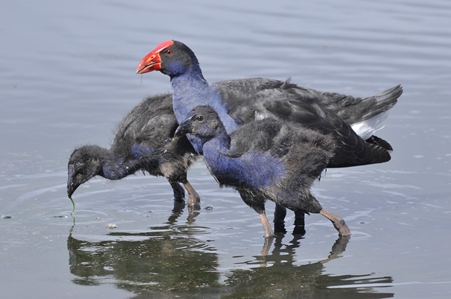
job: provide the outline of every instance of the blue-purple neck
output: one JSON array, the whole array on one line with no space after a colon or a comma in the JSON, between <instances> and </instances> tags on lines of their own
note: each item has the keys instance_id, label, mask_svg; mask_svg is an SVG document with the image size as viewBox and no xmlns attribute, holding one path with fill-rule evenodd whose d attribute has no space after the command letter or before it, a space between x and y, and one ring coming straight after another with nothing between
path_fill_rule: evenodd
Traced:
<instances>
[{"instance_id":1,"label":"blue-purple neck","mask_svg":"<svg viewBox=\"0 0 451 299\"><path fill-rule=\"evenodd\" d=\"M178 122L180 123L184 121L188 112L200 105L207 105L213 107L218 114L225 127L228 134L232 132L237 128L237 124L227 113L227 108L224 101L221 97L220 93L215 86L210 85L204 78L200 69L196 66L192 66L189 70L182 74L171 78L171 81L173 89L173 109ZM193 145L197 152L202 153L202 147L200 142L197 137L192 136L188 136L188 138Z\"/></svg>"},{"instance_id":2,"label":"blue-purple neck","mask_svg":"<svg viewBox=\"0 0 451 299\"><path fill-rule=\"evenodd\" d=\"M174 112L179 123L181 123L185 118L189 111L200 105L207 105L213 107L218 114L226 129L229 134L237 128L235 121L227 114L227 109L220 93L215 86L210 85L203 77L201 73L193 71L190 71L178 76L173 77L171 81L174 93L173 94L173 104Z\"/></svg>"},{"instance_id":3,"label":"blue-purple neck","mask_svg":"<svg viewBox=\"0 0 451 299\"><path fill-rule=\"evenodd\" d=\"M208 82L203 77L201 72L190 70L182 74L171 78L171 82L173 89L173 104L174 112L178 122L182 123L189 111L199 105L208 105L210 101L210 91Z\"/></svg>"}]
</instances>

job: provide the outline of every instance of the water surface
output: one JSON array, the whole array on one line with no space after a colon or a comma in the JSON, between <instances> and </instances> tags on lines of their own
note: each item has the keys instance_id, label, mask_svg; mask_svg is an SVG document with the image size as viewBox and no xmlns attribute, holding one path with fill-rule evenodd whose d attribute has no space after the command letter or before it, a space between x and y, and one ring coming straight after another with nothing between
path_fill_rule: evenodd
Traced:
<instances>
[{"instance_id":1,"label":"water surface","mask_svg":"<svg viewBox=\"0 0 451 299\"><path fill-rule=\"evenodd\" d=\"M4 3L0 12L1 53L0 58L0 216L0 289L3 298L89 298L93 297L132 298L449 298L451 294L451 276L449 251L450 201L451 118L449 101L451 76L451 4L447 1L318 1L310 3L291 1L190 1L151 2L147 1L34 1L18 0ZM172 90L168 78L158 73L146 74L141 78L133 73L140 59L157 44L168 39L177 39L189 45L199 58L205 76L210 82L249 77L288 78L302 86L360 96L371 95L401 83L405 91L379 135L390 142L395 150L389 163L349 169L331 169L313 190L321 204L345 218L353 234L350 240L339 239L330 223L318 214L307 217L307 235L301 239L289 234L274 240L267 256L260 254L264 244L262 227L257 214L247 207L231 189L219 189L201 162L190 170L189 179L202 197L202 209L192 216L186 211L173 214L172 192L165 179L138 174L119 182L108 182L98 177L83 185L73 194L78 208L72 218L70 201L66 198L67 160L74 148L87 144L110 145L116 123L145 96ZM274 205L267 203L268 215L272 213ZM288 224L293 223L293 215L289 213Z\"/></svg>"}]
</instances>

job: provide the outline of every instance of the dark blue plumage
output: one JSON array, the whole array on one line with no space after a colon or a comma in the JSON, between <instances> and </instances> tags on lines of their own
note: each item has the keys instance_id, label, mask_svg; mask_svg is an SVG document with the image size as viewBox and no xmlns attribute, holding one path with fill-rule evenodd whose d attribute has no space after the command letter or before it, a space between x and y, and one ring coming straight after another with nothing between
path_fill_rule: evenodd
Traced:
<instances>
[{"instance_id":1,"label":"dark blue plumage","mask_svg":"<svg viewBox=\"0 0 451 299\"><path fill-rule=\"evenodd\" d=\"M119 124L113 142L108 150L96 145L87 145L74 150L70 157L68 164L68 170L67 193L70 198L78 187L93 177L98 175L110 180L119 180L139 170L145 171L154 176L163 176L168 180L174 191L174 197L176 201L183 201L185 193L180 183L184 185L188 192L188 202L191 207L199 204L199 196L187 180L187 169L196 159L198 155L185 137L169 143L178 125L172 110L172 96L167 94L148 97L131 110Z\"/></svg>"},{"instance_id":2,"label":"dark blue plumage","mask_svg":"<svg viewBox=\"0 0 451 299\"><path fill-rule=\"evenodd\" d=\"M282 206L297 212L308 213L320 213L332 221L341 236L351 235L349 229L341 218L322 209L320 204L310 192L310 188L314 180L318 178L326 167L330 158L334 154L335 142L331 137L289 122L268 118L247 123L240 127L229 135L215 110L208 106L199 106L188 113L187 117L177 128L175 135L180 136L191 134L197 137L202 147L204 160L210 172L221 186L227 186L235 188L240 194L244 202L259 213L265 232L265 237L273 237L273 232L266 218L264 203L269 199Z\"/></svg>"},{"instance_id":3,"label":"dark blue plumage","mask_svg":"<svg viewBox=\"0 0 451 299\"><path fill-rule=\"evenodd\" d=\"M387 162L391 159L390 154L392 148L388 142L373 135L380 128L389 110L395 105L402 92L401 86L397 86L372 97L361 98L303 88L291 83L277 80L257 78L226 81L210 84L203 77L199 63L193 51L181 42L170 40L162 43L142 59L137 69L137 73L141 74L152 71L158 70L170 77L174 92L173 97L174 112L179 123L190 110L199 105L209 105L216 110L228 133L232 132L239 126L249 122L266 118L272 118L296 122L304 127L319 131L324 134L330 134L338 145L335 149L334 155L329 161L327 167L345 167ZM188 135L188 138L196 150L201 154L200 141L194 136ZM283 221L285 211L277 205L275 222ZM302 227L301 214L297 214L296 220Z\"/></svg>"}]
</instances>

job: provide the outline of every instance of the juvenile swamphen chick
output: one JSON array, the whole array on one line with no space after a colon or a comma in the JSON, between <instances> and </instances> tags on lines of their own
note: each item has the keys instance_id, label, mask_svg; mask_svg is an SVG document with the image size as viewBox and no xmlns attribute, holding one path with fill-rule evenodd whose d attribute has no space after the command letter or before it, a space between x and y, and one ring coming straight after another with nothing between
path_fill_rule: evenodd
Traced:
<instances>
[{"instance_id":1,"label":"juvenile swamphen chick","mask_svg":"<svg viewBox=\"0 0 451 299\"><path fill-rule=\"evenodd\" d=\"M228 133L232 132L241 125L256 120L270 117L295 122L303 126L332 136L337 145L327 167L347 167L387 162L391 159L390 154L392 148L388 142L373 135L375 131L381 128L389 110L397 103L397 99L402 93L402 88L398 85L375 96L360 98L336 93L324 92L300 87L287 81L259 78L231 80L210 84L204 78L197 57L189 47L179 41L169 40L160 44L142 59L136 70L139 75L153 71L160 71L170 77L173 90L173 107L177 119L180 123L189 111L199 105L209 105L216 110ZM282 226L286 211L276 204L275 225ZM196 150L201 154L201 144L196 136L188 135L188 138ZM304 221L302 213L298 212L296 216L297 226L301 227Z\"/></svg>"},{"instance_id":2,"label":"juvenile swamphen chick","mask_svg":"<svg viewBox=\"0 0 451 299\"><path fill-rule=\"evenodd\" d=\"M67 193L70 198L79 186L97 175L110 180L119 180L140 170L155 176L164 176L169 182L174 192L175 201L183 201L185 193L180 183L184 185L188 193L188 205L193 206L199 204L199 196L187 180L187 169L195 161L198 156L189 142L186 138L180 138L169 144L178 125L172 109L172 94L165 94L150 97L143 100L129 112L119 124L113 141L109 149L94 145L87 145L74 150L69 159L68 169Z\"/></svg>"},{"instance_id":3,"label":"juvenile swamphen chick","mask_svg":"<svg viewBox=\"0 0 451 299\"><path fill-rule=\"evenodd\" d=\"M335 143L332 137L313 130L303 128L293 123L267 118L248 123L240 127L229 135L215 110L208 106L199 106L188 113L186 119L180 124L175 133L176 137L191 134L197 137L202 148L204 159L209 170L221 186L227 186L235 188L240 194L244 202L255 210L260 216L266 236L271 238L274 234L265 214L265 200L269 199L283 207L306 213L320 213L331 221L341 237L350 235L350 231L343 219L323 209L317 200L310 192L310 188L314 180L320 177L334 153Z\"/></svg>"}]
</instances>

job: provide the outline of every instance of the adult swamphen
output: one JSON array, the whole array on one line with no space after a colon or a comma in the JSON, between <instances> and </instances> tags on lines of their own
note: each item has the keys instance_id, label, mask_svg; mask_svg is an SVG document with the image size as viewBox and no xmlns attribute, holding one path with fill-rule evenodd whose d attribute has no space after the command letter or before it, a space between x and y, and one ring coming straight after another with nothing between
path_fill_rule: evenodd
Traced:
<instances>
[{"instance_id":1,"label":"adult swamphen","mask_svg":"<svg viewBox=\"0 0 451 299\"><path fill-rule=\"evenodd\" d=\"M187 169L196 159L198 155L186 138L180 138L173 142L170 141L178 125L172 109L172 94L165 94L150 97L143 100L129 112L119 124L113 141L109 149L94 145L87 145L74 150L70 157L68 164L68 170L67 193L70 198L79 186L97 175L112 180L119 180L139 170L145 171L154 176L164 176L169 182L173 189L175 201L182 202L186 194L180 184L184 185L188 192L188 202L191 207L199 203L199 196L187 180Z\"/></svg>"},{"instance_id":2,"label":"adult swamphen","mask_svg":"<svg viewBox=\"0 0 451 299\"><path fill-rule=\"evenodd\" d=\"M190 110L199 105L209 105L216 110L228 133L230 133L240 125L251 121L269 117L297 122L303 126L332 136L338 145L335 149L334 155L329 161L327 167L344 167L364 165L389 161L392 148L389 143L373 135L376 130L382 127L382 122L386 117L389 109L393 108L402 92L401 86L396 86L373 97L361 98L303 88L289 82L260 78L225 81L209 85L203 76L197 58L191 49L181 42L170 40L160 44L142 59L137 68L137 73L141 74L158 70L170 77L173 90L173 108L178 122L182 121ZM283 221L286 211L276 204L275 220L276 230L284 230ZM188 134L188 138L196 150L201 153L200 141L194 136ZM296 216L296 225L303 228L303 215L299 212Z\"/></svg>"},{"instance_id":3,"label":"adult swamphen","mask_svg":"<svg viewBox=\"0 0 451 299\"><path fill-rule=\"evenodd\" d=\"M310 192L310 188L314 180L318 178L326 167L330 157L334 155L335 142L331 136L322 134L316 131L300 127L294 123L268 118L247 123L240 127L229 135L215 110L209 106L199 106L188 113L186 120L181 123L175 133L176 137L190 134L197 137L203 152L203 157L210 172L221 186L229 186L236 189L245 203L254 209L260 216L266 236L271 238L274 234L265 215L265 199L270 199L281 206L304 213L320 213L332 221L340 236L350 236L350 231L343 219L323 209L317 200Z\"/></svg>"}]
</instances>

